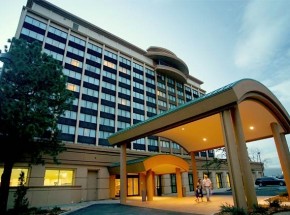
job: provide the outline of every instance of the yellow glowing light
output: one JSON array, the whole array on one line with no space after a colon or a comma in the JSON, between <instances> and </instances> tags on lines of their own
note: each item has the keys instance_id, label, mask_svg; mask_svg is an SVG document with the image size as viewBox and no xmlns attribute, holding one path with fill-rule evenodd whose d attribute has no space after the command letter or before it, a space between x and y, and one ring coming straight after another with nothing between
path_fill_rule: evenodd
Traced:
<instances>
[{"instance_id":1,"label":"yellow glowing light","mask_svg":"<svg viewBox=\"0 0 290 215\"><path fill-rule=\"evenodd\" d=\"M203 141L206 142L207 140L207 138L203 138Z\"/></svg>"},{"instance_id":2,"label":"yellow glowing light","mask_svg":"<svg viewBox=\"0 0 290 215\"><path fill-rule=\"evenodd\" d=\"M250 126L249 128L250 130L254 130L254 126Z\"/></svg>"},{"instance_id":3,"label":"yellow glowing light","mask_svg":"<svg viewBox=\"0 0 290 215\"><path fill-rule=\"evenodd\" d=\"M186 129L184 128L182 128L182 131Z\"/></svg>"}]
</instances>

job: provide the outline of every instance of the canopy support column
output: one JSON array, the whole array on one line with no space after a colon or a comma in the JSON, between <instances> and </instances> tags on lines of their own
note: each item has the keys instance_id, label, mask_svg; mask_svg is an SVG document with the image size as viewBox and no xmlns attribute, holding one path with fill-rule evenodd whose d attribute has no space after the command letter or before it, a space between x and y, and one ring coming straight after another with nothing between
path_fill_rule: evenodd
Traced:
<instances>
[{"instance_id":1,"label":"canopy support column","mask_svg":"<svg viewBox=\"0 0 290 215\"><path fill-rule=\"evenodd\" d=\"M256 193L254 187L254 183L249 160L249 156L247 150L246 145L242 123L238 106L236 106L232 109L233 123L234 128L236 135L236 140L238 152L239 160L241 165L240 165L242 172L244 188L245 193L246 193L248 208L252 209L254 205L258 205L258 203Z\"/></svg>"},{"instance_id":2,"label":"canopy support column","mask_svg":"<svg viewBox=\"0 0 290 215\"><path fill-rule=\"evenodd\" d=\"M233 194L234 206L242 208L247 209L247 205L245 197L245 194L243 186L242 176L241 172L240 163L238 159L238 154L235 137L234 130L232 122L231 114L230 110L224 110L221 114L221 119L226 150L229 169L231 186Z\"/></svg>"},{"instance_id":3,"label":"canopy support column","mask_svg":"<svg viewBox=\"0 0 290 215\"><path fill-rule=\"evenodd\" d=\"M154 188L153 185L153 173L151 169L149 169L146 173L146 185L147 199L148 201L152 201L153 199Z\"/></svg>"},{"instance_id":4,"label":"canopy support column","mask_svg":"<svg viewBox=\"0 0 290 215\"><path fill-rule=\"evenodd\" d=\"M121 150L120 155L120 203L122 204L126 204L127 192L127 177L126 160L126 144L122 144L120 150Z\"/></svg>"},{"instance_id":5,"label":"canopy support column","mask_svg":"<svg viewBox=\"0 0 290 215\"><path fill-rule=\"evenodd\" d=\"M177 197L180 198L183 196L182 193L182 184L181 173L180 168L176 168L176 175L177 191Z\"/></svg>"},{"instance_id":6,"label":"canopy support column","mask_svg":"<svg viewBox=\"0 0 290 215\"><path fill-rule=\"evenodd\" d=\"M194 152L190 152L191 159L192 165L193 181L193 187L196 187L198 179L198 174L196 162L195 154Z\"/></svg>"},{"instance_id":7,"label":"canopy support column","mask_svg":"<svg viewBox=\"0 0 290 215\"><path fill-rule=\"evenodd\" d=\"M287 189L288 193L290 193L290 165L289 150L285 136L285 135L280 133L279 130L279 125L276 123L271 123L271 127L273 134L274 139L278 155L283 173Z\"/></svg>"}]
</instances>

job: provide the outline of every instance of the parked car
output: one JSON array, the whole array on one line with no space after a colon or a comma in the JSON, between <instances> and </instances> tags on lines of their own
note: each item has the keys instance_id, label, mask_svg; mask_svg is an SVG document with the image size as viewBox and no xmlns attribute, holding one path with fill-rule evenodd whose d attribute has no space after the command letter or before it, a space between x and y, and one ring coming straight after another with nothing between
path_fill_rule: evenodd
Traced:
<instances>
[{"instance_id":1,"label":"parked car","mask_svg":"<svg viewBox=\"0 0 290 215\"><path fill-rule=\"evenodd\" d=\"M276 185L285 186L285 180L283 179L279 179L275 177L260 177L262 178L257 178L255 181L255 185L257 185L261 187L262 186L272 185Z\"/></svg>"}]
</instances>

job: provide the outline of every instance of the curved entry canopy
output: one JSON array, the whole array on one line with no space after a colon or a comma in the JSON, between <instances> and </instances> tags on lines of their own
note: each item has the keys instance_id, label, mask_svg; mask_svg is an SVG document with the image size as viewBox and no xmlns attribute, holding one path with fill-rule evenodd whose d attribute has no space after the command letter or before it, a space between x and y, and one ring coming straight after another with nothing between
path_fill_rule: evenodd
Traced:
<instances>
[{"instance_id":1,"label":"curved entry canopy","mask_svg":"<svg viewBox=\"0 0 290 215\"><path fill-rule=\"evenodd\" d=\"M156 156L146 157L144 158L127 161L127 172L130 173L145 173L150 170L154 172L157 175L167 174L171 174L176 173L176 168L180 169L180 172L188 172L189 168L189 166L187 162L181 158L177 156L171 155L154 155ZM109 170L110 174L114 174L115 175L120 173L120 163L118 163L109 168Z\"/></svg>"},{"instance_id":2,"label":"curved entry canopy","mask_svg":"<svg viewBox=\"0 0 290 215\"><path fill-rule=\"evenodd\" d=\"M161 114L157 115L123 130L117 132L108 138L110 144L115 145L121 145L121 156L126 156L126 144L137 139L152 135L161 136L172 140L177 143L192 155L195 152L224 147L226 148L231 183L233 192L234 202L236 206L246 208L258 203L257 202L246 145L247 142L264 139L270 137L274 137L276 147L289 194L290 190L290 160L289 149L286 140L285 135L290 133L290 117L286 110L272 92L259 82L251 79L242 79L184 104ZM125 200L126 196L121 197L121 202Z\"/></svg>"}]
</instances>

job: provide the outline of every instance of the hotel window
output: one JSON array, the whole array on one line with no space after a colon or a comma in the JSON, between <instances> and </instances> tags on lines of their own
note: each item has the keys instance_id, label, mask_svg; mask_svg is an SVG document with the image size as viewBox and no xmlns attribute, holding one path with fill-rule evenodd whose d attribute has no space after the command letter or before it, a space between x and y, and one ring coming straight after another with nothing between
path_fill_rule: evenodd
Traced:
<instances>
[{"instance_id":1,"label":"hotel window","mask_svg":"<svg viewBox=\"0 0 290 215\"><path fill-rule=\"evenodd\" d=\"M24 184L28 183L27 182L28 176L28 168L24 168L20 167L19 168L15 167L12 169L10 181L10 186L17 186L19 185L19 181L20 173L23 172L24 172ZM5 168L0 167L0 175L2 176L4 169ZM1 176L0 178L0 185L1 183Z\"/></svg>"},{"instance_id":2,"label":"hotel window","mask_svg":"<svg viewBox=\"0 0 290 215\"><path fill-rule=\"evenodd\" d=\"M98 104L96 103L84 100L82 100L81 103L81 107L88 108L88 109L97 110L98 106Z\"/></svg>"},{"instance_id":3,"label":"hotel window","mask_svg":"<svg viewBox=\"0 0 290 215\"><path fill-rule=\"evenodd\" d=\"M152 139L148 138L148 145L154 146L158 146L158 141L156 139Z\"/></svg>"},{"instance_id":4,"label":"hotel window","mask_svg":"<svg viewBox=\"0 0 290 215\"><path fill-rule=\"evenodd\" d=\"M147 74L154 76L155 76L155 74L153 70L146 68L145 70Z\"/></svg>"},{"instance_id":5,"label":"hotel window","mask_svg":"<svg viewBox=\"0 0 290 215\"><path fill-rule=\"evenodd\" d=\"M121 87L119 87L118 90L118 92L122 93L126 95L131 95L131 91L128 89Z\"/></svg>"},{"instance_id":6,"label":"hotel window","mask_svg":"<svg viewBox=\"0 0 290 215\"><path fill-rule=\"evenodd\" d=\"M67 33L64 32L54 27L50 26L49 27L48 31L51 32L51 33L61 37L65 39L67 38Z\"/></svg>"},{"instance_id":7,"label":"hotel window","mask_svg":"<svg viewBox=\"0 0 290 215\"><path fill-rule=\"evenodd\" d=\"M93 97L98 97L99 92L95 90L90 89L85 87L83 87L83 89L82 93Z\"/></svg>"},{"instance_id":8,"label":"hotel window","mask_svg":"<svg viewBox=\"0 0 290 215\"><path fill-rule=\"evenodd\" d=\"M102 83L102 87L105 88L115 91L116 89L116 85L114 85L110 83L103 81Z\"/></svg>"},{"instance_id":9,"label":"hotel window","mask_svg":"<svg viewBox=\"0 0 290 215\"><path fill-rule=\"evenodd\" d=\"M123 105L130 106L130 100L129 100L122 98L118 98L118 103Z\"/></svg>"},{"instance_id":10,"label":"hotel window","mask_svg":"<svg viewBox=\"0 0 290 215\"><path fill-rule=\"evenodd\" d=\"M88 46L86 46L90 49L99 53L102 53L102 48L101 48L98 46L91 44L93 43L88 43Z\"/></svg>"},{"instance_id":11,"label":"hotel window","mask_svg":"<svg viewBox=\"0 0 290 215\"><path fill-rule=\"evenodd\" d=\"M129 66L131 66L131 61L121 56L119 57L119 61Z\"/></svg>"},{"instance_id":12,"label":"hotel window","mask_svg":"<svg viewBox=\"0 0 290 215\"><path fill-rule=\"evenodd\" d=\"M104 71L103 70L102 75L111 79L116 80L116 75L110 72Z\"/></svg>"},{"instance_id":13,"label":"hotel window","mask_svg":"<svg viewBox=\"0 0 290 215\"><path fill-rule=\"evenodd\" d=\"M131 84L131 83L130 79L125 78L121 77L119 77L119 82L129 85Z\"/></svg>"},{"instance_id":14,"label":"hotel window","mask_svg":"<svg viewBox=\"0 0 290 215\"><path fill-rule=\"evenodd\" d=\"M57 125L58 129L62 132L60 133L70 134L74 135L75 133L75 127L73 126L71 126L60 124Z\"/></svg>"},{"instance_id":15,"label":"hotel window","mask_svg":"<svg viewBox=\"0 0 290 215\"><path fill-rule=\"evenodd\" d=\"M158 87L162 89L165 89L166 88L165 84L158 82Z\"/></svg>"},{"instance_id":16,"label":"hotel window","mask_svg":"<svg viewBox=\"0 0 290 215\"><path fill-rule=\"evenodd\" d=\"M179 145L176 143L172 143L172 148L175 149L180 149L180 145Z\"/></svg>"},{"instance_id":17,"label":"hotel window","mask_svg":"<svg viewBox=\"0 0 290 215\"><path fill-rule=\"evenodd\" d=\"M156 108L155 108L148 106L147 109L148 112L155 113L156 115L157 112Z\"/></svg>"},{"instance_id":18,"label":"hotel window","mask_svg":"<svg viewBox=\"0 0 290 215\"><path fill-rule=\"evenodd\" d=\"M46 30L46 24L35 19L29 16L26 16L25 18L25 22L40 28L41 29Z\"/></svg>"},{"instance_id":19,"label":"hotel window","mask_svg":"<svg viewBox=\"0 0 290 215\"><path fill-rule=\"evenodd\" d=\"M115 114L115 108L108 106L104 105L101 105L101 111L106 113Z\"/></svg>"},{"instance_id":20,"label":"hotel window","mask_svg":"<svg viewBox=\"0 0 290 215\"><path fill-rule=\"evenodd\" d=\"M133 102L133 107L141 110L144 110L144 104L140 104L140 103Z\"/></svg>"},{"instance_id":21,"label":"hotel window","mask_svg":"<svg viewBox=\"0 0 290 215\"><path fill-rule=\"evenodd\" d=\"M87 114L80 113L80 120L86 122L92 123L96 123L97 120L95 119L97 119L96 116L91 115Z\"/></svg>"},{"instance_id":22,"label":"hotel window","mask_svg":"<svg viewBox=\"0 0 290 215\"><path fill-rule=\"evenodd\" d=\"M184 94L184 92L179 90L177 90L177 94L181 96L185 95Z\"/></svg>"},{"instance_id":23,"label":"hotel window","mask_svg":"<svg viewBox=\"0 0 290 215\"><path fill-rule=\"evenodd\" d=\"M185 103L183 99L178 98L178 103L179 105Z\"/></svg>"},{"instance_id":24,"label":"hotel window","mask_svg":"<svg viewBox=\"0 0 290 215\"><path fill-rule=\"evenodd\" d=\"M47 54L51 56L55 59L61 61L63 61L63 55L47 49L42 50Z\"/></svg>"},{"instance_id":25,"label":"hotel window","mask_svg":"<svg viewBox=\"0 0 290 215\"><path fill-rule=\"evenodd\" d=\"M21 34L25 35L38 40L42 42L44 40L44 36L41 34L35 32L31 30L24 28L21 30Z\"/></svg>"},{"instance_id":26,"label":"hotel window","mask_svg":"<svg viewBox=\"0 0 290 215\"><path fill-rule=\"evenodd\" d=\"M117 60L117 55L109 51L105 50L104 55L116 60Z\"/></svg>"},{"instance_id":27,"label":"hotel window","mask_svg":"<svg viewBox=\"0 0 290 215\"><path fill-rule=\"evenodd\" d=\"M75 78L76 79L81 80L81 74L79 73L65 68L64 70L63 68L63 74L69 77Z\"/></svg>"},{"instance_id":28,"label":"hotel window","mask_svg":"<svg viewBox=\"0 0 290 215\"><path fill-rule=\"evenodd\" d=\"M98 79L85 75L84 77L84 81L90 83L94 85L99 85L99 79Z\"/></svg>"},{"instance_id":29,"label":"hotel window","mask_svg":"<svg viewBox=\"0 0 290 215\"><path fill-rule=\"evenodd\" d=\"M117 68L116 64L113 63L108 61L104 60L104 65L110 68L115 69Z\"/></svg>"},{"instance_id":30,"label":"hotel window","mask_svg":"<svg viewBox=\"0 0 290 215\"><path fill-rule=\"evenodd\" d=\"M67 47L67 51L82 57L84 57L84 51L82 51L76 48L69 46Z\"/></svg>"},{"instance_id":31,"label":"hotel window","mask_svg":"<svg viewBox=\"0 0 290 215\"><path fill-rule=\"evenodd\" d=\"M65 62L72 65L76 67L82 68L83 63L75 59L69 58L71 57L66 57Z\"/></svg>"},{"instance_id":32,"label":"hotel window","mask_svg":"<svg viewBox=\"0 0 290 215\"><path fill-rule=\"evenodd\" d=\"M166 97L166 94L163 92L158 90L157 93L157 95L162 97Z\"/></svg>"},{"instance_id":33,"label":"hotel window","mask_svg":"<svg viewBox=\"0 0 290 215\"><path fill-rule=\"evenodd\" d=\"M69 40L75 43L80 45L85 46L85 41L80 39L81 38L78 38L74 36L70 35Z\"/></svg>"},{"instance_id":34,"label":"hotel window","mask_svg":"<svg viewBox=\"0 0 290 215\"><path fill-rule=\"evenodd\" d=\"M91 65L87 64L86 65L86 70L93 72L97 74L100 74L100 69Z\"/></svg>"},{"instance_id":35,"label":"hotel window","mask_svg":"<svg viewBox=\"0 0 290 215\"><path fill-rule=\"evenodd\" d=\"M115 102L116 101L116 97L112 95L104 93L102 93L101 98L108 101Z\"/></svg>"},{"instance_id":36,"label":"hotel window","mask_svg":"<svg viewBox=\"0 0 290 215\"><path fill-rule=\"evenodd\" d=\"M78 98L74 98L73 101L73 105L76 105L77 107L78 103Z\"/></svg>"},{"instance_id":37,"label":"hotel window","mask_svg":"<svg viewBox=\"0 0 290 215\"><path fill-rule=\"evenodd\" d=\"M118 121L118 128L121 128L122 129L130 127L130 123Z\"/></svg>"},{"instance_id":38,"label":"hotel window","mask_svg":"<svg viewBox=\"0 0 290 215\"><path fill-rule=\"evenodd\" d=\"M217 188L223 188L222 173L218 173L217 172L216 177Z\"/></svg>"},{"instance_id":39,"label":"hotel window","mask_svg":"<svg viewBox=\"0 0 290 215\"><path fill-rule=\"evenodd\" d=\"M154 94L156 93L155 89L153 88L148 87L147 86L146 91L151 93Z\"/></svg>"},{"instance_id":40,"label":"hotel window","mask_svg":"<svg viewBox=\"0 0 290 215\"><path fill-rule=\"evenodd\" d=\"M143 90L144 90L144 85L137 82L133 82L133 86L136 88Z\"/></svg>"},{"instance_id":41,"label":"hotel window","mask_svg":"<svg viewBox=\"0 0 290 215\"><path fill-rule=\"evenodd\" d=\"M165 147L169 148L170 146L170 145L169 141L161 140L160 139L160 143L161 147Z\"/></svg>"},{"instance_id":42,"label":"hotel window","mask_svg":"<svg viewBox=\"0 0 290 215\"><path fill-rule=\"evenodd\" d=\"M100 131L99 134L99 138L104 139L106 139L114 133L104 131Z\"/></svg>"},{"instance_id":43,"label":"hotel window","mask_svg":"<svg viewBox=\"0 0 290 215\"><path fill-rule=\"evenodd\" d=\"M159 100L158 101L158 105L165 107L167 107L167 103L163 101Z\"/></svg>"},{"instance_id":44,"label":"hotel window","mask_svg":"<svg viewBox=\"0 0 290 215\"><path fill-rule=\"evenodd\" d=\"M141 71L143 71L143 66L142 66L138 64L133 62L133 67Z\"/></svg>"},{"instance_id":45,"label":"hotel window","mask_svg":"<svg viewBox=\"0 0 290 215\"><path fill-rule=\"evenodd\" d=\"M62 116L62 117L70 119L76 119L77 117L77 113L73 111L65 111Z\"/></svg>"},{"instance_id":46,"label":"hotel window","mask_svg":"<svg viewBox=\"0 0 290 215\"><path fill-rule=\"evenodd\" d=\"M133 96L136 98L144 100L144 95L140 93L134 92L133 91Z\"/></svg>"},{"instance_id":47,"label":"hotel window","mask_svg":"<svg viewBox=\"0 0 290 215\"><path fill-rule=\"evenodd\" d=\"M45 172L44 182L44 186L72 186L73 184L74 171L73 170L65 169L46 169Z\"/></svg>"},{"instance_id":48,"label":"hotel window","mask_svg":"<svg viewBox=\"0 0 290 215\"><path fill-rule=\"evenodd\" d=\"M100 63L101 63L101 58L98 57L91 54L87 53L86 58L95 62Z\"/></svg>"},{"instance_id":49,"label":"hotel window","mask_svg":"<svg viewBox=\"0 0 290 215\"><path fill-rule=\"evenodd\" d=\"M177 193L177 185L176 178L176 174L170 174L171 189L172 194L173 193Z\"/></svg>"},{"instance_id":50,"label":"hotel window","mask_svg":"<svg viewBox=\"0 0 290 215\"><path fill-rule=\"evenodd\" d=\"M153 103L156 103L156 99L148 96L146 96L146 101Z\"/></svg>"},{"instance_id":51,"label":"hotel window","mask_svg":"<svg viewBox=\"0 0 290 215\"><path fill-rule=\"evenodd\" d=\"M80 87L77 85L69 83L67 83L67 89L71 91L78 92L80 91Z\"/></svg>"},{"instance_id":52,"label":"hotel window","mask_svg":"<svg viewBox=\"0 0 290 215\"><path fill-rule=\"evenodd\" d=\"M170 84L174 85L174 80L170 78L167 78L167 82Z\"/></svg>"},{"instance_id":53,"label":"hotel window","mask_svg":"<svg viewBox=\"0 0 290 215\"><path fill-rule=\"evenodd\" d=\"M169 104L169 109L172 109L176 107L176 105L174 104Z\"/></svg>"},{"instance_id":54,"label":"hotel window","mask_svg":"<svg viewBox=\"0 0 290 215\"><path fill-rule=\"evenodd\" d=\"M140 80L144 80L144 79L143 75L136 72L133 72L133 77L134 77Z\"/></svg>"},{"instance_id":55,"label":"hotel window","mask_svg":"<svg viewBox=\"0 0 290 215\"><path fill-rule=\"evenodd\" d=\"M100 125L108 126L113 127L115 126L115 121L111 119L103 118L101 116L100 121Z\"/></svg>"},{"instance_id":56,"label":"hotel window","mask_svg":"<svg viewBox=\"0 0 290 215\"><path fill-rule=\"evenodd\" d=\"M119 72L120 72L130 75L131 73L131 71L130 70L123 67L119 66Z\"/></svg>"},{"instance_id":57,"label":"hotel window","mask_svg":"<svg viewBox=\"0 0 290 215\"><path fill-rule=\"evenodd\" d=\"M130 118L130 114L131 115L129 111L124 111L126 110L119 109L118 112L118 116L122 116L125 117Z\"/></svg>"},{"instance_id":58,"label":"hotel window","mask_svg":"<svg viewBox=\"0 0 290 215\"><path fill-rule=\"evenodd\" d=\"M153 84L154 85L155 84L155 80L154 80L150 78L146 78L146 82L149 83Z\"/></svg>"},{"instance_id":59,"label":"hotel window","mask_svg":"<svg viewBox=\"0 0 290 215\"><path fill-rule=\"evenodd\" d=\"M144 115L133 113L133 119L140 120L138 121L143 121L144 119Z\"/></svg>"},{"instance_id":60,"label":"hotel window","mask_svg":"<svg viewBox=\"0 0 290 215\"><path fill-rule=\"evenodd\" d=\"M169 95L169 98L170 100L175 102L176 101L176 97L171 95Z\"/></svg>"},{"instance_id":61,"label":"hotel window","mask_svg":"<svg viewBox=\"0 0 290 215\"><path fill-rule=\"evenodd\" d=\"M61 42L54 40L48 37L47 37L45 42L48 44L52 45L53 46L61 49L64 50L65 46L65 44Z\"/></svg>"},{"instance_id":62,"label":"hotel window","mask_svg":"<svg viewBox=\"0 0 290 215\"><path fill-rule=\"evenodd\" d=\"M169 87L167 88L169 92L175 93L175 89L171 87L167 86Z\"/></svg>"},{"instance_id":63,"label":"hotel window","mask_svg":"<svg viewBox=\"0 0 290 215\"><path fill-rule=\"evenodd\" d=\"M91 137L96 137L96 130L94 130L86 128L79 127L78 131L78 135L82 136Z\"/></svg>"}]
</instances>

